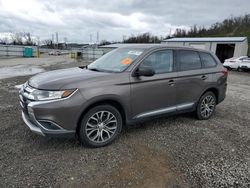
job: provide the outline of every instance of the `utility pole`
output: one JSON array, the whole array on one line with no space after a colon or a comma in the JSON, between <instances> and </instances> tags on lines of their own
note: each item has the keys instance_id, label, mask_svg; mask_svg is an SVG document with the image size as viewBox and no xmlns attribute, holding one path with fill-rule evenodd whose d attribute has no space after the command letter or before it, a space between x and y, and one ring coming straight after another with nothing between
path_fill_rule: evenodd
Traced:
<instances>
[{"instance_id":1,"label":"utility pole","mask_svg":"<svg viewBox=\"0 0 250 188\"><path fill-rule=\"evenodd\" d=\"M56 38L57 50L58 48L58 32L56 32Z\"/></svg>"},{"instance_id":2,"label":"utility pole","mask_svg":"<svg viewBox=\"0 0 250 188\"><path fill-rule=\"evenodd\" d=\"M90 43L92 43L92 34L90 34Z\"/></svg>"},{"instance_id":3,"label":"utility pole","mask_svg":"<svg viewBox=\"0 0 250 188\"><path fill-rule=\"evenodd\" d=\"M98 46L99 40L99 31L97 31L97 41L96 42Z\"/></svg>"},{"instance_id":4,"label":"utility pole","mask_svg":"<svg viewBox=\"0 0 250 188\"><path fill-rule=\"evenodd\" d=\"M123 43L126 39L126 35L121 36L123 37Z\"/></svg>"},{"instance_id":5,"label":"utility pole","mask_svg":"<svg viewBox=\"0 0 250 188\"><path fill-rule=\"evenodd\" d=\"M67 37L64 37L64 47L67 48Z\"/></svg>"},{"instance_id":6,"label":"utility pole","mask_svg":"<svg viewBox=\"0 0 250 188\"><path fill-rule=\"evenodd\" d=\"M52 34L52 37L51 48L54 48L54 34Z\"/></svg>"}]
</instances>

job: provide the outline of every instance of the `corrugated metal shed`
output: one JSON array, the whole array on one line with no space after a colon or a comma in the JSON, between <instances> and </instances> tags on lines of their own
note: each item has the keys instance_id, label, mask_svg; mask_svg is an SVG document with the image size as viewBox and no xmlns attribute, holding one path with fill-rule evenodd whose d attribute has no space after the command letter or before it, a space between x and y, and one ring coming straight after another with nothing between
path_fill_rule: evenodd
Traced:
<instances>
[{"instance_id":1,"label":"corrugated metal shed","mask_svg":"<svg viewBox=\"0 0 250 188\"><path fill-rule=\"evenodd\" d=\"M229 58L234 57L246 56L248 51L248 42L247 37L199 37L195 38L176 38L166 39L161 42L162 43L171 46L187 46L202 49L208 50L214 52L221 61L222 62L224 62L224 60Z\"/></svg>"},{"instance_id":2,"label":"corrugated metal shed","mask_svg":"<svg viewBox=\"0 0 250 188\"><path fill-rule=\"evenodd\" d=\"M162 41L164 42L241 42L248 39L246 38L248 37L199 37L197 38L176 38L166 39Z\"/></svg>"}]
</instances>

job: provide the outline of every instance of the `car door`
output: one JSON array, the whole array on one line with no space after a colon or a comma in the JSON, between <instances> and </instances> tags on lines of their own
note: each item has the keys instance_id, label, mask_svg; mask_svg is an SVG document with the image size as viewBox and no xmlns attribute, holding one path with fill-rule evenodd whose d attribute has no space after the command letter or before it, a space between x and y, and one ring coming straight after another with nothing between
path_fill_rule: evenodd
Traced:
<instances>
[{"instance_id":1,"label":"car door","mask_svg":"<svg viewBox=\"0 0 250 188\"><path fill-rule=\"evenodd\" d=\"M137 77L139 76L131 76L131 106L133 118L141 118L160 114L174 111L176 110L174 106L175 105L176 89L174 81L177 74L174 70L174 64L173 51L168 49L163 50L158 50L153 52L149 55L144 58L139 64L137 68L141 66L150 66L154 69L155 73L154 75L150 77L143 76Z\"/></svg>"},{"instance_id":2,"label":"car door","mask_svg":"<svg viewBox=\"0 0 250 188\"><path fill-rule=\"evenodd\" d=\"M176 57L178 66L177 75L177 79L175 80L176 84L177 95L176 96L177 110L185 110L190 108L194 106L194 104L198 101L201 94L205 87L205 81L207 77L208 76L204 75L204 70L202 69L202 65L198 52L191 50L177 50L176 53Z\"/></svg>"}]
</instances>

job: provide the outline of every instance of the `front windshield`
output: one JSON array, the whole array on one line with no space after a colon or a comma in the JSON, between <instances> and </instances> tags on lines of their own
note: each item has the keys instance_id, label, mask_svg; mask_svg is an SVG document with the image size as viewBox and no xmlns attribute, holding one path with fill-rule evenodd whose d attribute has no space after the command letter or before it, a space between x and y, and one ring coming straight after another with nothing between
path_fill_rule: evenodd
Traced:
<instances>
[{"instance_id":1,"label":"front windshield","mask_svg":"<svg viewBox=\"0 0 250 188\"><path fill-rule=\"evenodd\" d=\"M141 49L132 49L122 48L120 49L112 50L112 51L104 55L100 58L95 61L89 65L88 64L88 69L98 71L104 71L117 72L121 72L125 70L138 56L142 54L143 50Z\"/></svg>"}]
</instances>

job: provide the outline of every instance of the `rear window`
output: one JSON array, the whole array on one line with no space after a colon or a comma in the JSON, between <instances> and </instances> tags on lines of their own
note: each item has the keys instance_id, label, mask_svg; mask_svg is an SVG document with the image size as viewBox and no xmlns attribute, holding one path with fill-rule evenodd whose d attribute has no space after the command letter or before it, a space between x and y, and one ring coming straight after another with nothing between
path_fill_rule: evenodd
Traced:
<instances>
[{"instance_id":1,"label":"rear window","mask_svg":"<svg viewBox=\"0 0 250 188\"><path fill-rule=\"evenodd\" d=\"M213 57L209 54L207 53L201 52L200 55L202 61L205 68L213 67L216 66L217 63L216 62Z\"/></svg>"},{"instance_id":2,"label":"rear window","mask_svg":"<svg viewBox=\"0 0 250 188\"><path fill-rule=\"evenodd\" d=\"M182 50L178 51L178 57L177 55L178 59L179 67L180 71L192 70L196 69L200 69L202 67L199 55L197 52L188 50Z\"/></svg>"}]
</instances>

